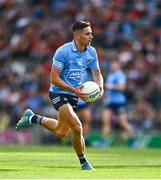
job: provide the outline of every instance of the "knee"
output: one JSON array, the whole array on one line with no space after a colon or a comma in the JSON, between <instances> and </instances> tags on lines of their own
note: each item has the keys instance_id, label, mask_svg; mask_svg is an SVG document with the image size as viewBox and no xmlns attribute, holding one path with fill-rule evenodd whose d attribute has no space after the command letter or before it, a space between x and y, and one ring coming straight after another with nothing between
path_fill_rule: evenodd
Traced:
<instances>
[{"instance_id":1,"label":"knee","mask_svg":"<svg viewBox=\"0 0 161 180\"><path fill-rule=\"evenodd\" d=\"M82 125L81 124L77 124L73 126L72 130L73 132L78 134L82 134L83 130Z\"/></svg>"},{"instance_id":2,"label":"knee","mask_svg":"<svg viewBox=\"0 0 161 180\"><path fill-rule=\"evenodd\" d=\"M87 124L91 124L92 120L90 117L87 117L86 120L85 118L83 122Z\"/></svg>"},{"instance_id":3,"label":"knee","mask_svg":"<svg viewBox=\"0 0 161 180\"><path fill-rule=\"evenodd\" d=\"M64 138L62 137L67 137L69 133L69 131L57 131L56 134L58 136Z\"/></svg>"}]
</instances>

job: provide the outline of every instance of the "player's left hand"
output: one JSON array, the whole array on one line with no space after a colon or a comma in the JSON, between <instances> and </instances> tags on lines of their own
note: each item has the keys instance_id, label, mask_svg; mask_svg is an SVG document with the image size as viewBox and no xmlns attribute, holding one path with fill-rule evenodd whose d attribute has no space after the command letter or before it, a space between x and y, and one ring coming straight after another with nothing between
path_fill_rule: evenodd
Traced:
<instances>
[{"instance_id":1,"label":"player's left hand","mask_svg":"<svg viewBox=\"0 0 161 180\"><path fill-rule=\"evenodd\" d=\"M100 86L99 85L100 91L100 95L98 99L99 99L103 96L104 92L104 88Z\"/></svg>"}]
</instances>

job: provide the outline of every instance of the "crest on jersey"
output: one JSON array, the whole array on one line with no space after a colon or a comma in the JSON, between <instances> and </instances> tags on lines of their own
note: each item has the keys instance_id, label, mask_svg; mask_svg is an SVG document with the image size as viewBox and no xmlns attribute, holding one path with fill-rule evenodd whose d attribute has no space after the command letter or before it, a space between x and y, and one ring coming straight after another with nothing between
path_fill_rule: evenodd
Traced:
<instances>
[{"instance_id":1,"label":"crest on jersey","mask_svg":"<svg viewBox=\"0 0 161 180\"><path fill-rule=\"evenodd\" d=\"M92 62L92 59L88 59L86 62L87 66L88 65Z\"/></svg>"},{"instance_id":2,"label":"crest on jersey","mask_svg":"<svg viewBox=\"0 0 161 180\"><path fill-rule=\"evenodd\" d=\"M83 65L82 61L78 61L78 63L81 67Z\"/></svg>"}]
</instances>

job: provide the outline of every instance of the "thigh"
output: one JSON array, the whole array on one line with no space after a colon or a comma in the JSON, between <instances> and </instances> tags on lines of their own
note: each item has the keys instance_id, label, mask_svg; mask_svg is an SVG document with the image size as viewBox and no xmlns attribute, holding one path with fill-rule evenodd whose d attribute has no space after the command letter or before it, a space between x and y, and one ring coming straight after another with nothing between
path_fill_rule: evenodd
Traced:
<instances>
[{"instance_id":1,"label":"thigh","mask_svg":"<svg viewBox=\"0 0 161 180\"><path fill-rule=\"evenodd\" d=\"M74 111L71 105L69 104L65 104L59 108L59 116L68 124L70 128L74 128L76 126L81 126L81 123L77 115Z\"/></svg>"},{"instance_id":2,"label":"thigh","mask_svg":"<svg viewBox=\"0 0 161 180\"><path fill-rule=\"evenodd\" d=\"M70 131L70 127L67 122L61 114L62 113L58 112L58 124L56 128L57 131L69 132Z\"/></svg>"},{"instance_id":3,"label":"thigh","mask_svg":"<svg viewBox=\"0 0 161 180\"><path fill-rule=\"evenodd\" d=\"M112 113L111 109L107 108L103 111L102 116L103 124L110 124L111 122L112 117Z\"/></svg>"},{"instance_id":4,"label":"thigh","mask_svg":"<svg viewBox=\"0 0 161 180\"><path fill-rule=\"evenodd\" d=\"M123 113L118 115L118 120L119 124L123 127L124 127L128 126L126 125L130 123L128 122L126 113Z\"/></svg>"},{"instance_id":5,"label":"thigh","mask_svg":"<svg viewBox=\"0 0 161 180\"><path fill-rule=\"evenodd\" d=\"M88 106L86 107L85 107L79 110L78 113L77 113L80 118L83 122L87 122L87 123L91 122L92 118L91 110Z\"/></svg>"}]
</instances>

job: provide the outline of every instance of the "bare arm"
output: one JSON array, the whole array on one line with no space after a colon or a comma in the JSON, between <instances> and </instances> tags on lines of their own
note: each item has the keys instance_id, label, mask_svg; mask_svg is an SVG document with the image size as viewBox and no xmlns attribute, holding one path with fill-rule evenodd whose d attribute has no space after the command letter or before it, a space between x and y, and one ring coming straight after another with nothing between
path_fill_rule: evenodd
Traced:
<instances>
[{"instance_id":1,"label":"bare arm","mask_svg":"<svg viewBox=\"0 0 161 180\"><path fill-rule=\"evenodd\" d=\"M103 77L101 73L100 69L99 69L95 71L92 71L93 76L95 81L98 85L100 88L101 92L101 96L102 96L104 92L103 81Z\"/></svg>"},{"instance_id":2,"label":"bare arm","mask_svg":"<svg viewBox=\"0 0 161 180\"><path fill-rule=\"evenodd\" d=\"M59 76L61 72L62 71L57 69L53 67L52 67L50 75L50 82L55 85L61 87L62 89L66 89L67 90L75 93L75 88L74 88L71 86L70 86L62 80Z\"/></svg>"},{"instance_id":3,"label":"bare arm","mask_svg":"<svg viewBox=\"0 0 161 180\"><path fill-rule=\"evenodd\" d=\"M87 99L87 95L83 94L81 91L81 87L75 88L69 85L62 80L59 76L61 72L62 71L54 67L52 67L50 75L50 82L55 85L63 89L65 89L74 93L79 97L84 100Z\"/></svg>"}]
</instances>

